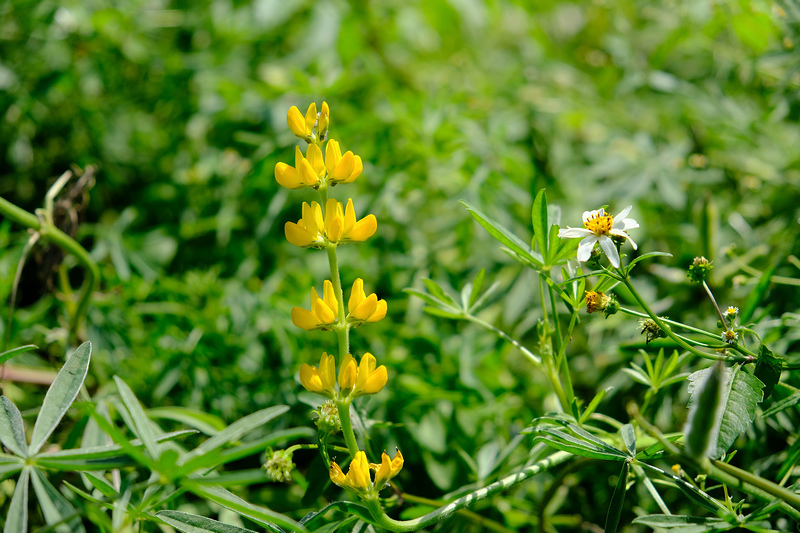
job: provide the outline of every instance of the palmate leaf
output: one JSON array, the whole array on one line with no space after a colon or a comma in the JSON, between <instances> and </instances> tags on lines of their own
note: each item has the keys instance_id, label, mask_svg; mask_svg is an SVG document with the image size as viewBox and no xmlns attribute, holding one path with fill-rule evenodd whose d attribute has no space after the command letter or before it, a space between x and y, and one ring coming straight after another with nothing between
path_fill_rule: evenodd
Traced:
<instances>
[{"instance_id":1,"label":"palmate leaf","mask_svg":"<svg viewBox=\"0 0 800 533\"><path fill-rule=\"evenodd\" d=\"M757 404L762 401L764 384L756 377L741 370L741 365L724 369L727 376L727 381L724 388L721 392L721 401L724 408L717 438L716 448L711 450L710 456L715 459L722 457L728 450L740 433L748 427L754 419ZM699 395L699 385L712 369L708 368L693 373L688 377L690 398L689 407L693 406Z\"/></svg>"}]
</instances>

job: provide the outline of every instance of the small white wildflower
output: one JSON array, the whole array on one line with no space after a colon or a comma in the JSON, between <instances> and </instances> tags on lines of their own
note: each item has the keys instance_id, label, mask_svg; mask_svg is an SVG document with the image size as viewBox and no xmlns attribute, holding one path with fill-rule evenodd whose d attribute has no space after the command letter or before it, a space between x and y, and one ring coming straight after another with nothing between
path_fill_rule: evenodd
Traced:
<instances>
[{"instance_id":1,"label":"small white wildflower","mask_svg":"<svg viewBox=\"0 0 800 533\"><path fill-rule=\"evenodd\" d=\"M738 333L732 330L727 330L721 333L722 340L729 344L733 344L737 341L738 337Z\"/></svg>"},{"instance_id":2,"label":"small white wildflower","mask_svg":"<svg viewBox=\"0 0 800 533\"><path fill-rule=\"evenodd\" d=\"M584 228L574 228L568 227L559 231L559 238L582 238L577 251L577 259L582 262L588 261L595 243L599 243L602 250L608 257L610 262L614 267L619 268L620 260L618 252L611 236L615 236L629 241L635 250L637 246L627 233L629 229L638 228L639 224L633 219L626 217L633 207L629 206L613 217L605 212L603 208L597 210L583 212L583 218Z\"/></svg>"}]
</instances>

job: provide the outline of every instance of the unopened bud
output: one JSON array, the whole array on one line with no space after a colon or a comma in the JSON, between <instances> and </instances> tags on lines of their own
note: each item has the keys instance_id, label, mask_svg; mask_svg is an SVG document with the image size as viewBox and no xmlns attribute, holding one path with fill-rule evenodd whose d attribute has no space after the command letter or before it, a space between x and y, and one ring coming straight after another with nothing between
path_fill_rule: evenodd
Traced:
<instances>
[{"instance_id":1,"label":"unopened bud","mask_svg":"<svg viewBox=\"0 0 800 533\"><path fill-rule=\"evenodd\" d=\"M701 283L706 280L707 280L713 267L710 261L704 257L695 257L692 264L689 268L687 273L687 277L694 282Z\"/></svg>"},{"instance_id":2,"label":"unopened bud","mask_svg":"<svg viewBox=\"0 0 800 533\"><path fill-rule=\"evenodd\" d=\"M335 434L341 431L341 421L339 417L338 409L334 401L328 401L320 405L319 409L315 412L317 416L315 423L321 433L322 432L328 434Z\"/></svg>"},{"instance_id":3,"label":"unopened bud","mask_svg":"<svg viewBox=\"0 0 800 533\"><path fill-rule=\"evenodd\" d=\"M267 460L263 466L270 481L281 482L286 482L291 480L291 473L294 468L292 460L292 453L287 450L281 450L273 451L270 447L266 451Z\"/></svg>"}]
</instances>

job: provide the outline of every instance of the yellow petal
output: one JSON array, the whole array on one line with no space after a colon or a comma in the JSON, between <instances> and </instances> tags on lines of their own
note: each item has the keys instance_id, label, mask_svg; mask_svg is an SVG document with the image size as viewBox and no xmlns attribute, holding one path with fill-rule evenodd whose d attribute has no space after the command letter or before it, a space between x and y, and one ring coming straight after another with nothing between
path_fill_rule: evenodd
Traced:
<instances>
[{"instance_id":1,"label":"yellow petal","mask_svg":"<svg viewBox=\"0 0 800 533\"><path fill-rule=\"evenodd\" d=\"M348 480L339 466L336 462L331 462L329 473L332 482L340 486L345 487L349 486Z\"/></svg>"},{"instance_id":2,"label":"yellow petal","mask_svg":"<svg viewBox=\"0 0 800 533\"><path fill-rule=\"evenodd\" d=\"M310 304L312 310L314 308L313 307L318 299L320 299L318 293L314 287L311 288L310 297Z\"/></svg>"},{"instance_id":3,"label":"yellow petal","mask_svg":"<svg viewBox=\"0 0 800 533\"><path fill-rule=\"evenodd\" d=\"M365 240L374 235L377 229L377 221L375 215L369 214L361 220L356 223L355 225L345 237L349 241L360 242Z\"/></svg>"},{"instance_id":4,"label":"yellow petal","mask_svg":"<svg viewBox=\"0 0 800 533\"><path fill-rule=\"evenodd\" d=\"M402 468L404 464L404 459L398 448L394 457L392 460L391 465L392 477L394 477Z\"/></svg>"},{"instance_id":5,"label":"yellow petal","mask_svg":"<svg viewBox=\"0 0 800 533\"><path fill-rule=\"evenodd\" d=\"M350 183L354 181L362 174L363 170L363 166L362 159L358 156L354 156L354 165L353 170L348 178L344 179L341 183L345 184Z\"/></svg>"},{"instance_id":6,"label":"yellow petal","mask_svg":"<svg viewBox=\"0 0 800 533\"><path fill-rule=\"evenodd\" d=\"M373 314L369 317L368 321L373 323L382 320L386 316L387 312L387 304L385 300L382 299L377 301L377 306Z\"/></svg>"},{"instance_id":7,"label":"yellow petal","mask_svg":"<svg viewBox=\"0 0 800 533\"><path fill-rule=\"evenodd\" d=\"M327 232L327 237L330 242L336 243L342 240L344 234L343 219L338 216L333 217L328 225Z\"/></svg>"},{"instance_id":8,"label":"yellow petal","mask_svg":"<svg viewBox=\"0 0 800 533\"><path fill-rule=\"evenodd\" d=\"M307 134L311 133L315 124L317 120L317 113L316 104L312 102L309 107L305 116L305 129Z\"/></svg>"},{"instance_id":9,"label":"yellow petal","mask_svg":"<svg viewBox=\"0 0 800 533\"><path fill-rule=\"evenodd\" d=\"M336 315L333 310L328 307L322 299L317 299L313 307L313 312L317 319L320 324L324 324L326 325L331 324L336 321Z\"/></svg>"},{"instance_id":10,"label":"yellow petal","mask_svg":"<svg viewBox=\"0 0 800 533\"><path fill-rule=\"evenodd\" d=\"M300 369L300 381L304 388L313 393L318 393L322 391L322 384L317 368L304 363Z\"/></svg>"},{"instance_id":11,"label":"yellow petal","mask_svg":"<svg viewBox=\"0 0 800 533\"><path fill-rule=\"evenodd\" d=\"M291 189L296 189L301 188L305 185L298 174L294 167L292 167L282 162L276 163L275 172L275 177L277 182L282 186Z\"/></svg>"},{"instance_id":12,"label":"yellow petal","mask_svg":"<svg viewBox=\"0 0 800 533\"><path fill-rule=\"evenodd\" d=\"M336 181L342 181L350 177L354 169L355 163L354 154L348 150L337 164L332 175L333 179Z\"/></svg>"},{"instance_id":13,"label":"yellow petal","mask_svg":"<svg viewBox=\"0 0 800 533\"><path fill-rule=\"evenodd\" d=\"M333 356L323 352L320 361L320 378L322 387L324 391L328 392L330 397L333 398L335 387L335 361Z\"/></svg>"},{"instance_id":14,"label":"yellow petal","mask_svg":"<svg viewBox=\"0 0 800 533\"><path fill-rule=\"evenodd\" d=\"M356 218L354 209L352 199L348 199L346 207L344 210L344 223L345 233L348 234L356 224Z\"/></svg>"},{"instance_id":15,"label":"yellow petal","mask_svg":"<svg viewBox=\"0 0 800 533\"><path fill-rule=\"evenodd\" d=\"M307 133L305 125L305 120L299 109L295 106L292 106L289 110L287 116L287 122L289 127L293 134L302 138L306 137Z\"/></svg>"},{"instance_id":16,"label":"yellow petal","mask_svg":"<svg viewBox=\"0 0 800 533\"><path fill-rule=\"evenodd\" d=\"M324 227L324 221L320 205L316 202L312 202L312 209L313 219L317 234L321 234Z\"/></svg>"},{"instance_id":17,"label":"yellow petal","mask_svg":"<svg viewBox=\"0 0 800 533\"><path fill-rule=\"evenodd\" d=\"M362 357L358 369L358 374L356 382L356 389L359 390L364 386L371 373L375 370L376 364L376 359L371 353L367 352Z\"/></svg>"},{"instance_id":18,"label":"yellow petal","mask_svg":"<svg viewBox=\"0 0 800 533\"><path fill-rule=\"evenodd\" d=\"M331 198L326 202L325 209L325 215L324 219L325 223L325 231L328 232L335 219L336 219L340 204L337 200Z\"/></svg>"},{"instance_id":19,"label":"yellow petal","mask_svg":"<svg viewBox=\"0 0 800 533\"><path fill-rule=\"evenodd\" d=\"M388 381L388 374L386 366L382 365L375 370L375 371L371 373L362 388L361 387L358 395L376 394L382 390Z\"/></svg>"},{"instance_id":20,"label":"yellow petal","mask_svg":"<svg viewBox=\"0 0 800 533\"><path fill-rule=\"evenodd\" d=\"M352 314L353 318L363 321L370 319L377 309L378 301L376 294L372 293L364 301L360 303Z\"/></svg>"},{"instance_id":21,"label":"yellow petal","mask_svg":"<svg viewBox=\"0 0 800 533\"><path fill-rule=\"evenodd\" d=\"M357 369L356 364L351 354L346 354L342 361L342 362L339 372L338 380L340 391L349 391L354 386L357 374Z\"/></svg>"},{"instance_id":22,"label":"yellow petal","mask_svg":"<svg viewBox=\"0 0 800 533\"><path fill-rule=\"evenodd\" d=\"M311 311L298 307L294 307L291 312L291 321L296 326L307 331L308 331L318 328L318 322L316 316Z\"/></svg>"},{"instance_id":23,"label":"yellow petal","mask_svg":"<svg viewBox=\"0 0 800 533\"><path fill-rule=\"evenodd\" d=\"M326 148L325 161L326 169L331 176L338 162L341 158L341 153L339 143L332 139L327 142Z\"/></svg>"},{"instance_id":24,"label":"yellow petal","mask_svg":"<svg viewBox=\"0 0 800 533\"><path fill-rule=\"evenodd\" d=\"M314 215L314 207L315 201L310 206L307 202L303 202L302 207L302 221L305 227L311 235L315 236L320 233L319 227L316 223L316 219Z\"/></svg>"},{"instance_id":25,"label":"yellow petal","mask_svg":"<svg viewBox=\"0 0 800 533\"><path fill-rule=\"evenodd\" d=\"M324 138L329 126L329 119L330 113L328 105L324 100L323 102L319 118L318 131L321 138Z\"/></svg>"},{"instance_id":26,"label":"yellow petal","mask_svg":"<svg viewBox=\"0 0 800 533\"><path fill-rule=\"evenodd\" d=\"M391 461L388 455L384 451L381 458L381 464L377 466L374 485L380 490L384 485L392 476Z\"/></svg>"},{"instance_id":27,"label":"yellow petal","mask_svg":"<svg viewBox=\"0 0 800 533\"><path fill-rule=\"evenodd\" d=\"M327 306L331 309L338 314L338 301L335 294L333 286L330 280L325 280L323 290L323 299Z\"/></svg>"},{"instance_id":28,"label":"yellow petal","mask_svg":"<svg viewBox=\"0 0 800 533\"><path fill-rule=\"evenodd\" d=\"M321 150L317 144L311 144L308 148L306 158L318 178L324 175L325 170L325 166Z\"/></svg>"},{"instance_id":29,"label":"yellow petal","mask_svg":"<svg viewBox=\"0 0 800 533\"><path fill-rule=\"evenodd\" d=\"M302 221L296 224L288 221L285 225L285 234L288 241L293 244L300 247L307 247L313 244L314 239L302 223Z\"/></svg>"},{"instance_id":30,"label":"yellow petal","mask_svg":"<svg viewBox=\"0 0 800 533\"><path fill-rule=\"evenodd\" d=\"M351 316L358 306L366 297L363 287L363 281L361 278L357 278L354 282L351 290L350 297L348 303L348 312Z\"/></svg>"},{"instance_id":31,"label":"yellow petal","mask_svg":"<svg viewBox=\"0 0 800 533\"><path fill-rule=\"evenodd\" d=\"M310 186L314 186L318 185L319 181L318 177L312 166L307 159L303 159L300 163L297 169L300 177L303 181L305 185Z\"/></svg>"},{"instance_id":32,"label":"yellow petal","mask_svg":"<svg viewBox=\"0 0 800 533\"><path fill-rule=\"evenodd\" d=\"M369 464L363 451L358 451L350 465L348 473L346 477L348 478L352 487L356 489L360 489L364 490L370 487L371 483L371 478L369 468Z\"/></svg>"}]
</instances>

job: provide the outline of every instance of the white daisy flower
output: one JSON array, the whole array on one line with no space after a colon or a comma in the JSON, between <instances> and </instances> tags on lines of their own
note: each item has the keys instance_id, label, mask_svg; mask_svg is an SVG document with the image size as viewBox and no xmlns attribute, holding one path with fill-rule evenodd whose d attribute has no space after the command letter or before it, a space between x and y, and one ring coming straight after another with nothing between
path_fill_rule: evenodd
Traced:
<instances>
[{"instance_id":1,"label":"white daisy flower","mask_svg":"<svg viewBox=\"0 0 800 533\"><path fill-rule=\"evenodd\" d=\"M568 227L559 231L559 238L582 238L577 251L577 259L582 262L588 261L595 243L599 243L601 248L605 253L614 267L619 268L620 264L619 254L611 236L614 236L629 240L634 249L637 249L637 245L626 232L627 230L640 227L634 219L626 218L633 206L628 206L615 216L607 215L603 208L592 211L584 211L583 216L584 228L574 228Z\"/></svg>"}]
</instances>

